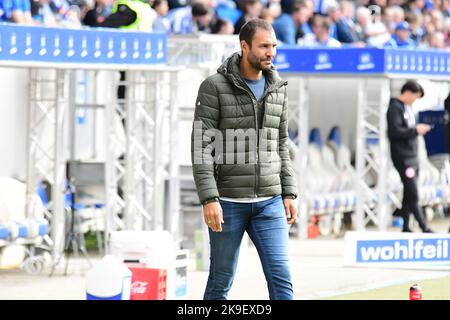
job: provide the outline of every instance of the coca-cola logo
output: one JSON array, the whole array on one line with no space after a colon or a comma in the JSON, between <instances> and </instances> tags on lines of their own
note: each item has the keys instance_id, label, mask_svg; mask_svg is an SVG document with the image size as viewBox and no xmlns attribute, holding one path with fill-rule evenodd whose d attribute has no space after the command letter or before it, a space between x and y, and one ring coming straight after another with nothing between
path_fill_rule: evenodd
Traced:
<instances>
[{"instance_id":1,"label":"coca-cola logo","mask_svg":"<svg viewBox=\"0 0 450 320\"><path fill-rule=\"evenodd\" d=\"M131 286L131 292L134 294L143 294L146 292L147 288L148 282L144 282L136 281Z\"/></svg>"}]
</instances>

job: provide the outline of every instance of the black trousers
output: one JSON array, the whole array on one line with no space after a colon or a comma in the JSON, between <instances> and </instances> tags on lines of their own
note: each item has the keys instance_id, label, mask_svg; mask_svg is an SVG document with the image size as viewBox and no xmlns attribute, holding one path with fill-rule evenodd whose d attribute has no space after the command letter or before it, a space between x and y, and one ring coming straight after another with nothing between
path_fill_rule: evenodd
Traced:
<instances>
[{"instance_id":1,"label":"black trousers","mask_svg":"<svg viewBox=\"0 0 450 320\"><path fill-rule=\"evenodd\" d=\"M403 197L402 204L401 215L404 221L403 227L403 231L409 231L409 218L411 213L413 214L423 232L427 228L421 208L419 205L419 200L417 182L419 170L417 164L413 162L409 165L407 161L402 161L399 163L394 161L394 166L398 172L401 178L403 185Z\"/></svg>"}]
</instances>

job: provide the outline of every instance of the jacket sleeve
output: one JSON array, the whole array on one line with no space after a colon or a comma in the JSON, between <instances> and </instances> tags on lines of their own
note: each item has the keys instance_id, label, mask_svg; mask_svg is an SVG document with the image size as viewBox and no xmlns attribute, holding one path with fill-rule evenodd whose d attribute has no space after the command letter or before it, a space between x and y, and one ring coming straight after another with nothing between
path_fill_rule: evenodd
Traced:
<instances>
[{"instance_id":1,"label":"jacket sleeve","mask_svg":"<svg viewBox=\"0 0 450 320\"><path fill-rule=\"evenodd\" d=\"M281 181L282 193L283 196L290 195L298 196L297 184L296 181L296 175L292 167L289 151L288 144L288 102L287 93L286 91L283 105L283 109L280 121L279 134L279 153L281 160L281 173L280 177Z\"/></svg>"},{"instance_id":2,"label":"jacket sleeve","mask_svg":"<svg viewBox=\"0 0 450 320\"><path fill-rule=\"evenodd\" d=\"M402 120L403 116L403 112L400 108L394 107L389 107L387 114L388 136L390 140L394 140L407 139L413 138L417 136L417 132L415 128L410 128L404 125Z\"/></svg>"},{"instance_id":3,"label":"jacket sleeve","mask_svg":"<svg viewBox=\"0 0 450 320\"><path fill-rule=\"evenodd\" d=\"M219 194L214 174L214 164L212 156L211 140L214 135L215 129L219 130L219 117L220 113L219 102L216 88L214 84L211 80L207 79L200 85L196 102L193 127L191 137L191 157L194 179L199 199L201 203L206 200L215 197L219 197Z\"/></svg>"}]
</instances>

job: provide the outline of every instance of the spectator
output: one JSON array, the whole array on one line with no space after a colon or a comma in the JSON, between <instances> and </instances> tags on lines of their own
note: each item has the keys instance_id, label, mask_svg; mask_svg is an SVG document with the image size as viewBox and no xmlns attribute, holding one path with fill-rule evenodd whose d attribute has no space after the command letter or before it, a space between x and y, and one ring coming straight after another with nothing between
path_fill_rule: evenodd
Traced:
<instances>
[{"instance_id":1,"label":"spectator","mask_svg":"<svg viewBox=\"0 0 450 320\"><path fill-rule=\"evenodd\" d=\"M298 43L298 40L306 34L312 34L312 30L308 22L313 15L313 11L307 6L307 1L297 0L294 4L293 9L292 18L294 22L296 30L295 37L296 43Z\"/></svg>"},{"instance_id":2,"label":"spectator","mask_svg":"<svg viewBox=\"0 0 450 320\"><path fill-rule=\"evenodd\" d=\"M235 24L242 14L242 12L237 8L237 4L235 1L231 0L217 0L217 5L215 8L217 18L221 18L223 20L227 20L232 23L232 27Z\"/></svg>"},{"instance_id":3,"label":"spectator","mask_svg":"<svg viewBox=\"0 0 450 320\"><path fill-rule=\"evenodd\" d=\"M333 23L331 31L331 36L337 40L342 43L354 43L357 41L356 36L352 35L352 31L348 25L344 22L340 8L336 5L332 5L328 7L328 16Z\"/></svg>"},{"instance_id":4,"label":"spectator","mask_svg":"<svg viewBox=\"0 0 450 320\"><path fill-rule=\"evenodd\" d=\"M422 13L425 9L425 1L423 0L408 0L406 5L407 11L414 13Z\"/></svg>"},{"instance_id":5,"label":"spectator","mask_svg":"<svg viewBox=\"0 0 450 320\"><path fill-rule=\"evenodd\" d=\"M387 0L370 0L368 4L368 7L373 6L377 6L382 10L384 10L387 6Z\"/></svg>"},{"instance_id":6,"label":"spectator","mask_svg":"<svg viewBox=\"0 0 450 320\"><path fill-rule=\"evenodd\" d=\"M306 47L327 47L336 48L341 47L341 43L335 39L330 36L330 29L332 23L328 17L324 17L320 15L315 15L312 20L312 26L313 34L309 34L305 35L301 40L300 38L298 45Z\"/></svg>"},{"instance_id":7,"label":"spectator","mask_svg":"<svg viewBox=\"0 0 450 320\"><path fill-rule=\"evenodd\" d=\"M381 21L381 17L379 17L377 12L373 18L369 9L364 7L358 7L356 14L357 24L356 28L359 40L366 42L368 46L381 47L390 39L390 35L387 30L385 26Z\"/></svg>"},{"instance_id":8,"label":"spectator","mask_svg":"<svg viewBox=\"0 0 450 320\"><path fill-rule=\"evenodd\" d=\"M431 20L432 25L433 25L435 30L439 32L442 32L444 29L444 16L442 12L436 9L435 10L431 10L429 13Z\"/></svg>"},{"instance_id":9,"label":"spectator","mask_svg":"<svg viewBox=\"0 0 450 320\"><path fill-rule=\"evenodd\" d=\"M328 7L332 5L335 6L336 6L336 0L314 0L314 13L317 14L324 16L326 16Z\"/></svg>"},{"instance_id":10,"label":"spectator","mask_svg":"<svg viewBox=\"0 0 450 320\"><path fill-rule=\"evenodd\" d=\"M399 6L403 5L405 1L406 0L388 0L388 7Z\"/></svg>"},{"instance_id":11,"label":"spectator","mask_svg":"<svg viewBox=\"0 0 450 320\"><path fill-rule=\"evenodd\" d=\"M394 36L393 34L391 38L385 45L385 47L396 48L410 49L412 50L416 48L416 47L413 41L411 40L410 35L410 31L409 24L406 22L402 22L396 27Z\"/></svg>"},{"instance_id":12,"label":"spectator","mask_svg":"<svg viewBox=\"0 0 450 320\"><path fill-rule=\"evenodd\" d=\"M170 22L167 16L169 10L168 1L166 0L154 0L152 7L155 11L157 15L154 22L153 23L153 31L158 32L170 33Z\"/></svg>"},{"instance_id":13,"label":"spectator","mask_svg":"<svg viewBox=\"0 0 450 320\"><path fill-rule=\"evenodd\" d=\"M273 1L271 0L267 5L262 7L261 13L259 18L264 20L270 23L271 24L273 24L277 18L281 15L281 7L277 2L278 0ZM280 30L283 32L286 30ZM278 43L282 43L281 41Z\"/></svg>"},{"instance_id":14,"label":"spectator","mask_svg":"<svg viewBox=\"0 0 450 320\"><path fill-rule=\"evenodd\" d=\"M190 5L192 6L183 7L172 10L170 10L167 17L170 22L171 29L171 33L178 34L189 34L194 33L199 31L204 32L210 32L211 25L216 20L213 11L214 10L210 10L210 5L216 2L211 1L199 1L197 0Z\"/></svg>"},{"instance_id":15,"label":"spectator","mask_svg":"<svg viewBox=\"0 0 450 320\"><path fill-rule=\"evenodd\" d=\"M395 26L397 26L397 25L405 20L405 13L403 8L399 6L393 6L389 9L391 9L392 15L392 20Z\"/></svg>"},{"instance_id":16,"label":"spectator","mask_svg":"<svg viewBox=\"0 0 450 320\"><path fill-rule=\"evenodd\" d=\"M304 5L309 11L309 19L311 19L313 17L314 13L314 0L303 0L304 4Z\"/></svg>"},{"instance_id":17,"label":"spectator","mask_svg":"<svg viewBox=\"0 0 450 320\"><path fill-rule=\"evenodd\" d=\"M354 24L355 11L353 2L347 1L348 0L344 0L339 3L342 16L342 21L351 29L354 34L355 31L355 22Z\"/></svg>"},{"instance_id":18,"label":"spectator","mask_svg":"<svg viewBox=\"0 0 450 320\"><path fill-rule=\"evenodd\" d=\"M428 36L432 34L437 31L432 21L432 19L430 14L429 12L425 14L423 18L423 26L425 30L425 38L430 37Z\"/></svg>"},{"instance_id":19,"label":"spectator","mask_svg":"<svg viewBox=\"0 0 450 320\"><path fill-rule=\"evenodd\" d=\"M192 14L193 28L193 32L205 32L210 33L211 31L211 24L214 23L214 16L205 3L201 2L197 2L192 5Z\"/></svg>"},{"instance_id":20,"label":"spectator","mask_svg":"<svg viewBox=\"0 0 450 320\"><path fill-rule=\"evenodd\" d=\"M151 32L153 23L156 17L156 14L148 2L144 2L135 0L116 0L110 15L99 25L100 27L117 28L139 31Z\"/></svg>"},{"instance_id":21,"label":"spectator","mask_svg":"<svg viewBox=\"0 0 450 320\"><path fill-rule=\"evenodd\" d=\"M170 32L174 34L191 34L193 29L192 24L192 6L180 6L173 9L170 9L167 17L170 23ZM170 0L169 3L169 9L170 7Z\"/></svg>"},{"instance_id":22,"label":"spectator","mask_svg":"<svg viewBox=\"0 0 450 320\"><path fill-rule=\"evenodd\" d=\"M450 17L450 0L442 0L441 10L446 18L449 17Z\"/></svg>"},{"instance_id":23,"label":"spectator","mask_svg":"<svg viewBox=\"0 0 450 320\"><path fill-rule=\"evenodd\" d=\"M279 13L272 25L276 35L277 40L279 40L282 44L291 45L296 45L296 30L294 21L291 15L285 13L281 13L281 7L279 2L272 2L270 6L277 6L279 7L271 10L279 10ZM276 15L277 11L274 11Z\"/></svg>"},{"instance_id":24,"label":"spectator","mask_svg":"<svg viewBox=\"0 0 450 320\"><path fill-rule=\"evenodd\" d=\"M395 28L397 24L394 21L394 11L392 7L387 7L384 11L382 15L382 20L388 32L392 34L393 33L395 32Z\"/></svg>"},{"instance_id":25,"label":"spectator","mask_svg":"<svg viewBox=\"0 0 450 320\"><path fill-rule=\"evenodd\" d=\"M230 21L223 19L218 18L212 23L211 28L211 33L214 34L231 35L234 33L234 29L233 25Z\"/></svg>"},{"instance_id":26,"label":"spectator","mask_svg":"<svg viewBox=\"0 0 450 320\"><path fill-rule=\"evenodd\" d=\"M446 48L445 37L443 33L441 32L435 32L435 33L429 36L429 40L427 43L424 47L424 48L435 49L439 49L441 50Z\"/></svg>"},{"instance_id":27,"label":"spectator","mask_svg":"<svg viewBox=\"0 0 450 320\"><path fill-rule=\"evenodd\" d=\"M285 13L291 14L292 15L295 3L298 2L302 2L306 8L310 11L310 17L312 17L314 13L314 9L315 3L314 5L314 0L281 0L282 11Z\"/></svg>"},{"instance_id":28,"label":"spectator","mask_svg":"<svg viewBox=\"0 0 450 320\"><path fill-rule=\"evenodd\" d=\"M31 10L32 17L35 22L35 24L39 24L50 27L57 27L58 25L55 13L53 11L50 5L51 0L39 0L37 1L33 1L32 5Z\"/></svg>"},{"instance_id":29,"label":"spectator","mask_svg":"<svg viewBox=\"0 0 450 320\"><path fill-rule=\"evenodd\" d=\"M30 0L0 0L0 20L6 22L11 22L19 24L32 25L34 24L31 13Z\"/></svg>"},{"instance_id":30,"label":"spectator","mask_svg":"<svg viewBox=\"0 0 450 320\"><path fill-rule=\"evenodd\" d=\"M423 21L423 17L421 13L413 12L410 12L406 14L406 16L405 20L409 23L410 29L411 34L410 35L411 40L413 41L416 47L420 45L422 42L425 34L425 30L422 26Z\"/></svg>"},{"instance_id":31,"label":"spectator","mask_svg":"<svg viewBox=\"0 0 450 320\"><path fill-rule=\"evenodd\" d=\"M103 23L105 20L111 13L113 6L113 4L115 0L96 0L93 8L87 11L83 19L83 24L92 27L96 27Z\"/></svg>"},{"instance_id":32,"label":"spectator","mask_svg":"<svg viewBox=\"0 0 450 320\"><path fill-rule=\"evenodd\" d=\"M168 2L169 10L173 10L173 9L185 7L189 7L190 1L188 0L168 0Z\"/></svg>"},{"instance_id":33,"label":"spectator","mask_svg":"<svg viewBox=\"0 0 450 320\"><path fill-rule=\"evenodd\" d=\"M71 5L65 0L53 0L50 2L50 6L56 17L57 22L59 26L72 28L81 27L81 17L82 3L80 3L80 6L76 5Z\"/></svg>"},{"instance_id":34,"label":"spectator","mask_svg":"<svg viewBox=\"0 0 450 320\"><path fill-rule=\"evenodd\" d=\"M295 0L281 0L280 4L281 4L282 11L283 13L292 14L293 10L293 6L295 2Z\"/></svg>"},{"instance_id":35,"label":"spectator","mask_svg":"<svg viewBox=\"0 0 450 320\"><path fill-rule=\"evenodd\" d=\"M259 18L262 12L262 8L263 8L260 0L243 0L243 14L236 23L234 27L234 32L235 34L239 34L241 27L247 22L254 19Z\"/></svg>"}]
</instances>

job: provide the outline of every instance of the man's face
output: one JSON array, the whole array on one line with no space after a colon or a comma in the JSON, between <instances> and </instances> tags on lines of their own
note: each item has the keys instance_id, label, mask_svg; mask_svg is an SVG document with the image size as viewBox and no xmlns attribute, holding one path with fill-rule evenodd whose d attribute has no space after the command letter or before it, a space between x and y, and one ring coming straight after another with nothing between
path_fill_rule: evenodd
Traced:
<instances>
[{"instance_id":1,"label":"man's face","mask_svg":"<svg viewBox=\"0 0 450 320\"><path fill-rule=\"evenodd\" d=\"M405 103L408 105L412 105L416 100L421 98L421 93L415 93L408 91L406 91L404 97L405 95Z\"/></svg>"},{"instance_id":2,"label":"man's face","mask_svg":"<svg viewBox=\"0 0 450 320\"><path fill-rule=\"evenodd\" d=\"M244 41L242 41L241 46L243 52L243 56L255 70L262 71L270 69L272 65L273 60L276 54L276 48L277 42L275 34L273 30L268 31L258 28L255 33L253 38L251 47Z\"/></svg>"},{"instance_id":3,"label":"man's face","mask_svg":"<svg viewBox=\"0 0 450 320\"><path fill-rule=\"evenodd\" d=\"M247 11L247 15L253 18L254 18L258 17L261 13L262 9L262 5L260 1L257 1L252 4L247 5L246 9Z\"/></svg>"},{"instance_id":4,"label":"man's face","mask_svg":"<svg viewBox=\"0 0 450 320\"><path fill-rule=\"evenodd\" d=\"M298 7L293 10L292 17L295 23L298 24L302 24L308 21L308 9L303 7Z\"/></svg>"},{"instance_id":5,"label":"man's face","mask_svg":"<svg viewBox=\"0 0 450 320\"><path fill-rule=\"evenodd\" d=\"M211 21L211 16L210 14L206 14L206 15L195 17L195 18L201 26L206 27L208 26Z\"/></svg>"},{"instance_id":6,"label":"man's face","mask_svg":"<svg viewBox=\"0 0 450 320\"><path fill-rule=\"evenodd\" d=\"M313 26L312 27L313 32L316 36L316 37L320 39L325 38L328 34L329 30L328 30L324 27L322 23L318 22L314 22Z\"/></svg>"},{"instance_id":7,"label":"man's face","mask_svg":"<svg viewBox=\"0 0 450 320\"><path fill-rule=\"evenodd\" d=\"M397 30L396 33L399 39L403 41L406 41L410 36L410 32L407 30Z\"/></svg>"},{"instance_id":8,"label":"man's face","mask_svg":"<svg viewBox=\"0 0 450 320\"><path fill-rule=\"evenodd\" d=\"M341 15L341 12L337 9L333 9L335 10L330 10L328 13L329 18L333 21L338 21Z\"/></svg>"}]
</instances>

